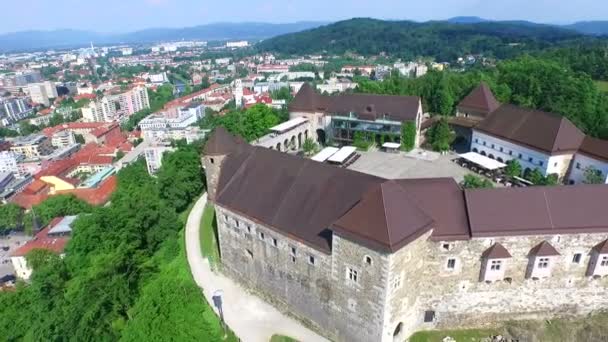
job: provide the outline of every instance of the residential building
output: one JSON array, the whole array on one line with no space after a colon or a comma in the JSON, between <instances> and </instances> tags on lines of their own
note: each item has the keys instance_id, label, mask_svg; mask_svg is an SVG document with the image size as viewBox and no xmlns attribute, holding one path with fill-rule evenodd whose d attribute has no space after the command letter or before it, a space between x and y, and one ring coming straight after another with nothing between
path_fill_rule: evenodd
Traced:
<instances>
[{"instance_id":1,"label":"residential building","mask_svg":"<svg viewBox=\"0 0 608 342\"><path fill-rule=\"evenodd\" d=\"M45 106L50 106L50 99L54 99L58 96L56 87L54 83L50 81L44 81L46 82L28 84L27 88L30 97L34 103L41 104Z\"/></svg>"},{"instance_id":2,"label":"residential building","mask_svg":"<svg viewBox=\"0 0 608 342\"><path fill-rule=\"evenodd\" d=\"M85 122L110 122L123 119L139 111L150 108L149 98L146 87L138 86L124 92L113 94L109 94L98 100L89 102L86 106L82 108L83 118Z\"/></svg>"},{"instance_id":3,"label":"residential building","mask_svg":"<svg viewBox=\"0 0 608 342\"><path fill-rule=\"evenodd\" d=\"M145 149L144 154L148 171L150 175L154 175L158 171L162 165L162 160L164 153L174 151L174 148L166 145L158 145L154 146L151 146Z\"/></svg>"},{"instance_id":4,"label":"residential building","mask_svg":"<svg viewBox=\"0 0 608 342\"><path fill-rule=\"evenodd\" d=\"M608 309L608 299L603 290L608 284L608 211L604 208L608 198L608 185L582 185L554 187L503 188L462 190L452 178L388 180L246 143L230 135L221 127L216 129L206 145L203 158L209 199L215 207L223 273L337 341L404 341L417 330L448 329L487 325L515 319L551 319L562 315L583 317L592 311Z\"/></svg>"},{"instance_id":5,"label":"residential building","mask_svg":"<svg viewBox=\"0 0 608 342\"><path fill-rule=\"evenodd\" d=\"M23 156L28 159L33 159L41 157L41 156L50 154L52 152L52 148L49 140L46 136L39 134L33 134L28 136L15 138L12 142L12 145L10 149L12 151Z\"/></svg>"},{"instance_id":6,"label":"residential building","mask_svg":"<svg viewBox=\"0 0 608 342\"><path fill-rule=\"evenodd\" d=\"M14 97L16 98L10 98L6 100L0 100L0 126L7 126L23 119L30 115L32 112L32 110L25 98Z\"/></svg>"},{"instance_id":7,"label":"residential building","mask_svg":"<svg viewBox=\"0 0 608 342\"><path fill-rule=\"evenodd\" d=\"M26 257L31 251L40 249L50 251L63 257L65 247L70 238L72 230L71 226L77 218L77 216L67 216L53 219L50 224L35 235L33 239L27 242L15 251L11 256L11 260L17 277L24 280L28 280L32 273L32 268L28 265Z\"/></svg>"},{"instance_id":8,"label":"residential building","mask_svg":"<svg viewBox=\"0 0 608 342\"><path fill-rule=\"evenodd\" d=\"M227 42L226 45L227 48L241 48L249 46L249 45L248 41L236 41L232 42Z\"/></svg>"},{"instance_id":9,"label":"residential building","mask_svg":"<svg viewBox=\"0 0 608 342\"><path fill-rule=\"evenodd\" d=\"M53 135L51 139L51 145L56 148L62 148L70 146L76 144L76 141L74 133L68 130L63 130L53 134Z\"/></svg>"},{"instance_id":10,"label":"residential building","mask_svg":"<svg viewBox=\"0 0 608 342\"><path fill-rule=\"evenodd\" d=\"M422 107L420 98L415 96L396 96L361 94L344 94L333 96L326 96L315 93L311 86L305 83L289 106L290 118L305 117L310 120L319 142L323 143L330 138L335 142L341 144L350 144L354 139L355 132L361 132L374 135L374 139L379 135L390 135L399 140L402 124L409 121L415 123L417 132L416 147L420 141L420 131L422 119Z\"/></svg>"},{"instance_id":11,"label":"residential building","mask_svg":"<svg viewBox=\"0 0 608 342\"><path fill-rule=\"evenodd\" d=\"M318 84L316 87L319 92L323 94L325 93L330 94L337 93L341 93L351 89L355 89L358 84L347 79L330 78L323 84Z\"/></svg>"},{"instance_id":12,"label":"residential building","mask_svg":"<svg viewBox=\"0 0 608 342\"><path fill-rule=\"evenodd\" d=\"M273 64L261 64L256 67L257 73L285 73L289 72L289 66L287 65Z\"/></svg>"},{"instance_id":13,"label":"residential building","mask_svg":"<svg viewBox=\"0 0 608 342\"><path fill-rule=\"evenodd\" d=\"M20 159L18 155L14 152L10 151L0 151L0 173L12 173L17 175L22 173L18 163Z\"/></svg>"}]
</instances>

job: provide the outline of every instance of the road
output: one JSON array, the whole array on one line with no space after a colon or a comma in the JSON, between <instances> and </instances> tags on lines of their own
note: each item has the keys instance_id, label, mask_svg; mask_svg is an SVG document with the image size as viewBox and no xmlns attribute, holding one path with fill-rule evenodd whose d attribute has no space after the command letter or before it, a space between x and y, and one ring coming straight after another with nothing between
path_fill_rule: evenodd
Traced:
<instances>
[{"instance_id":1,"label":"road","mask_svg":"<svg viewBox=\"0 0 608 342\"><path fill-rule=\"evenodd\" d=\"M207 200L207 196L205 193L196 203L189 215L186 227L186 242L187 258L194 278L198 286L202 288L208 302L213 303L212 296L215 291L221 289L223 293L223 307L225 320L228 325L243 342L269 342L271 336L275 334L285 335L304 342L328 341L294 319L283 314L272 306L252 294L232 280L218 273L213 272L207 259L202 256L199 237L199 229L202 216Z\"/></svg>"},{"instance_id":2,"label":"road","mask_svg":"<svg viewBox=\"0 0 608 342\"><path fill-rule=\"evenodd\" d=\"M137 158L141 155L143 155L145 149L150 146L150 142L144 140L131 151L129 152L122 158L119 161L115 162L115 166L118 170L128 165L137 160Z\"/></svg>"}]
</instances>

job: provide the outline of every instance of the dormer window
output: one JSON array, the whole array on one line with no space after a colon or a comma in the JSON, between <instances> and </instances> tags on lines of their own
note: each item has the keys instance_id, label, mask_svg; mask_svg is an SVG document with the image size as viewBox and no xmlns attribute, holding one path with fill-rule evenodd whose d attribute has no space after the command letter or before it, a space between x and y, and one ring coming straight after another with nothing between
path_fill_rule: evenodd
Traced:
<instances>
[{"instance_id":1,"label":"dormer window","mask_svg":"<svg viewBox=\"0 0 608 342\"><path fill-rule=\"evenodd\" d=\"M529 263L527 273L527 278L537 279L551 277L551 272L557 258L560 254L553 246L546 241L543 241L531 250L529 256Z\"/></svg>"},{"instance_id":2,"label":"dormer window","mask_svg":"<svg viewBox=\"0 0 608 342\"><path fill-rule=\"evenodd\" d=\"M480 278L480 281L488 282L501 281L505 278L506 264L511 255L501 244L495 243L482 254L482 266Z\"/></svg>"},{"instance_id":3,"label":"dormer window","mask_svg":"<svg viewBox=\"0 0 608 342\"><path fill-rule=\"evenodd\" d=\"M589 276L593 276L600 277L608 275L608 240L606 240L601 243L595 246L592 251L587 274Z\"/></svg>"}]
</instances>

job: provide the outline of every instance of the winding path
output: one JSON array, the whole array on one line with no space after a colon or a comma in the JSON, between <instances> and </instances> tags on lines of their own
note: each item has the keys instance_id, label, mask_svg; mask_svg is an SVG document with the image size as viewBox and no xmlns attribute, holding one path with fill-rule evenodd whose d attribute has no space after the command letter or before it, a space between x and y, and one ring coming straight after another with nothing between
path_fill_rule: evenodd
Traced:
<instances>
[{"instance_id":1,"label":"winding path","mask_svg":"<svg viewBox=\"0 0 608 342\"><path fill-rule=\"evenodd\" d=\"M185 238L186 242L187 258L194 278L199 287L203 289L204 295L209 303L213 303L212 296L215 291L219 289L223 290L223 300L224 318L229 327L245 342L269 342L271 335L277 334L289 336L304 342L328 341L327 340L304 326L294 319L283 314L272 306L259 298L249 293L235 282L221 274L213 272L207 259L202 256L200 245L199 232L200 223L207 200L207 194L204 194L195 204L190 213L187 221Z\"/></svg>"}]
</instances>

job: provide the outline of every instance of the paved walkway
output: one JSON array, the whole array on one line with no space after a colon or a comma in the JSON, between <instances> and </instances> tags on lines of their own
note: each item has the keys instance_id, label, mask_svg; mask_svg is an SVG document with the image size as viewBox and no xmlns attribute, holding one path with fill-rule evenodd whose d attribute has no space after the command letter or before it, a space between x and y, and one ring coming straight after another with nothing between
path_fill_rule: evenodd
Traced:
<instances>
[{"instance_id":1,"label":"paved walkway","mask_svg":"<svg viewBox=\"0 0 608 342\"><path fill-rule=\"evenodd\" d=\"M297 321L283 314L269 304L254 295L249 294L246 290L230 279L218 273L213 272L207 259L202 256L200 247L199 232L200 223L208 195L204 194L196 203L189 215L186 227L186 244L187 256L193 276L198 286L202 288L208 302L213 304L212 297L213 293L219 289L223 290L223 305L225 322L244 342L268 342L273 334L287 335L303 342L328 341L305 327Z\"/></svg>"}]
</instances>

